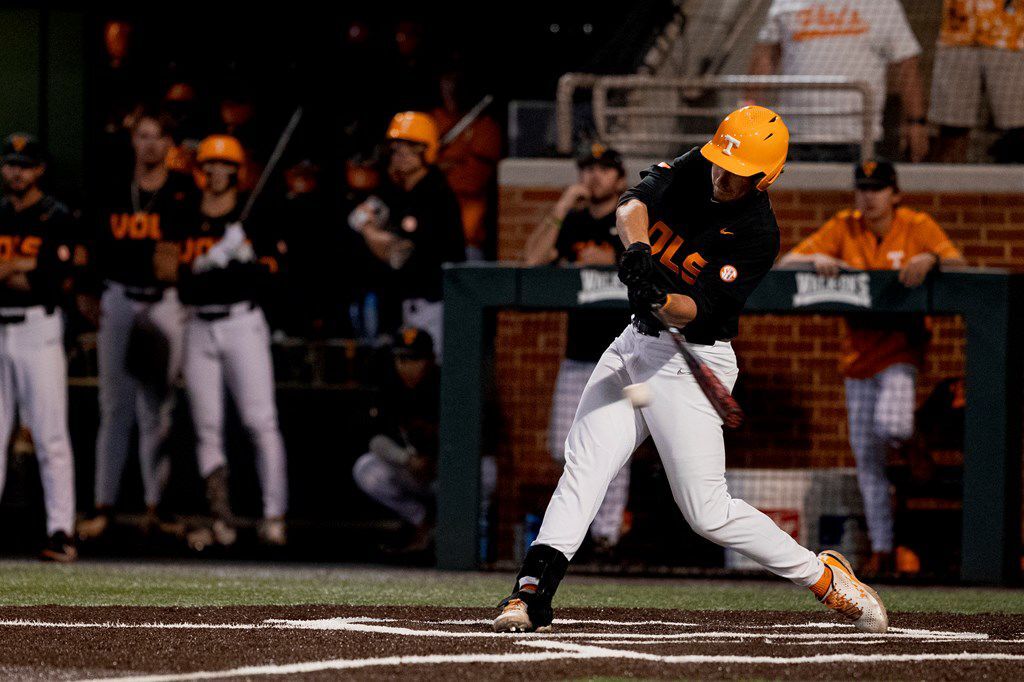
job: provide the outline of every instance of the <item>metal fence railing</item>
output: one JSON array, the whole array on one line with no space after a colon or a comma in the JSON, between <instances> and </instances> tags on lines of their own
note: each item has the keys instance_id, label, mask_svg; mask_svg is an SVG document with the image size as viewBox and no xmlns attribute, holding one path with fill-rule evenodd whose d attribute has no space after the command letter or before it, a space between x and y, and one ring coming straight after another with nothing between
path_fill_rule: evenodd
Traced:
<instances>
[{"instance_id":1,"label":"metal fence railing","mask_svg":"<svg viewBox=\"0 0 1024 682\"><path fill-rule=\"evenodd\" d=\"M819 76L712 76L669 78L646 75L607 76L568 72L560 78L556 95L557 143L559 153L570 154L573 148L573 109L578 91L590 89L594 130L597 138L627 154L651 153L653 147L681 146L705 141L721 119L743 101L756 94L758 100L773 106L783 118L855 119L859 125L839 139L833 134L825 136L793 130L792 143L844 143L859 146L862 158L872 158L874 151L874 95L868 83L843 77ZM818 105L772 104L779 94L795 92L816 95L832 92L860 95L854 104ZM721 97L721 92L737 92L736 98Z\"/></svg>"}]
</instances>

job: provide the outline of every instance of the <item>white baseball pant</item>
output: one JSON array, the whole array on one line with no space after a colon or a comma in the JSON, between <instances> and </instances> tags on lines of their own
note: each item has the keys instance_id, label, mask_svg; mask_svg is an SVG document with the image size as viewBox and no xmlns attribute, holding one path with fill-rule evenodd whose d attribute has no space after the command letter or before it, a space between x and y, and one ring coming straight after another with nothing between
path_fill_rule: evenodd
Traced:
<instances>
[{"instance_id":1,"label":"white baseball pant","mask_svg":"<svg viewBox=\"0 0 1024 682\"><path fill-rule=\"evenodd\" d=\"M855 457L859 487L861 492L872 552L892 552L894 544L894 525L891 490L886 470L890 448L902 446L913 434L917 368L907 363L897 363L866 379L845 379L850 444Z\"/></svg>"},{"instance_id":2,"label":"white baseball pant","mask_svg":"<svg viewBox=\"0 0 1024 682\"><path fill-rule=\"evenodd\" d=\"M224 447L224 387L227 387L256 451L256 468L262 492L264 518L282 517L287 510L287 464L284 443L278 424L269 328L261 309L245 302L229 306L227 316L213 320L203 320L193 311L186 326L184 376L197 438L197 455L200 473L205 478L218 468L227 464Z\"/></svg>"},{"instance_id":3,"label":"white baseball pant","mask_svg":"<svg viewBox=\"0 0 1024 682\"><path fill-rule=\"evenodd\" d=\"M184 311L174 288L165 289L160 300L153 303L129 298L129 288L117 282L107 282L101 301L101 314L97 340L100 418L96 449L95 502L97 506L114 506L119 495L121 482L129 451L133 428L137 422L139 433L139 455L145 503L149 506L159 505L169 474L169 459L161 456L160 449L169 433L174 402L174 392L142 384L126 371L125 360L131 331L137 317L145 313L166 336L169 344L168 383L173 382L180 373L183 350Z\"/></svg>"},{"instance_id":4,"label":"white baseball pant","mask_svg":"<svg viewBox=\"0 0 1024 682\"><path fill-rule=\"evenodd\" d=\"M545 514L536 543L551 546L571 559L578 549L611 481L639 445L650 433L662 460L676 502L693 531L715 543L739 552L772 572L805 587L820 579L823 568L816 556L775 525L767 516L728 493L725 476L725 453L722 422L699 387L666 331L656 338L642 335L629 325L603 354L583 393L580 405L566 442L564 470ZM731 390L739 373L731 343L718 341L714 346L690 346ZM625 385L647 381L653 399L648 407L635 409L620 394Z\"/></svg>"},{"instance_id":5,"label":"white baseball pant","mask_svg":"<svg viewBox=\"0 0 1024 682\"><path fill-rule=\"evenodd\" d=\"M353 478L357 485L366 495L392 511L404 521L412 526L419 526L427 521L435 495L435 482L423 480L412 475L406 466L391 462L385 457L371 450L358 458L353 467ZM484 455L481 459L480 482L481 514L486 515L497 484L497 467L494 457Z\"/></svg>"},{"instance_id":6,"label":"white baseball pant","mask_svg":"<svg viewBox=\"0 0 1024 682\"><path fill-rule=\"evenodd\" d=\"M0 324L0 442L3 454L0 458L0 496L4 489L7 460L6 452L11 438L15 418L19 411L33 437L41 479L47 518L47 532L50 536L60 530L72 536L75 522L75 491L73 458L67 423L67 368L63 345L63 324L59 311L48 314L41 305L28 308L0 309L0 316L24 315L24 322Z\"/></svg>"}]
</instances>

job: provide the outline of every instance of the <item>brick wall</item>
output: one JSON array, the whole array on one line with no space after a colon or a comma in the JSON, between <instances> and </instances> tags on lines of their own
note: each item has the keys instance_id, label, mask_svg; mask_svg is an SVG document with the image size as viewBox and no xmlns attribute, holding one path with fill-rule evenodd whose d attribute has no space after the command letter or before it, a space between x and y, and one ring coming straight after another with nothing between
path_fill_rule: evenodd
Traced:
<instances>
[{"instance_id":1,"label":"brick wall","mask_svg":"<svg viewBox=\"0 0 1024 682\"><path fill-rule=\"evenodd\" d=\"M846 438L846 413L841 378L836 369L841 336L838 318L821 316L750 316L741 319L740 336L735 342L742 375L735 394L748 412L749 422L741 431L728 436L729 466L847 466L853 464ZM501 312L497 328L496 357L504 431L499 461L502 481L515 481L515 488L504 491L499 503L500 555L509 556L513 525L520 522L527 511L542 511L560 472L547 453L545 433L555 378L564 343L564 313ZM1024 267L1024 199L1019 195L905 193L904 204L931 213L959 246L972 266ZM850 192L773 190L772 199L781 228L783 253L852 201ZM499 215L499 259L517 260L529 230L539 222L560 194L552 189L511 186L501 188ZM936 318L933 345L920 380L919 397L923 398L939 379L963 372L963 328L959 318Z\"/></svg>"}]
</instances>

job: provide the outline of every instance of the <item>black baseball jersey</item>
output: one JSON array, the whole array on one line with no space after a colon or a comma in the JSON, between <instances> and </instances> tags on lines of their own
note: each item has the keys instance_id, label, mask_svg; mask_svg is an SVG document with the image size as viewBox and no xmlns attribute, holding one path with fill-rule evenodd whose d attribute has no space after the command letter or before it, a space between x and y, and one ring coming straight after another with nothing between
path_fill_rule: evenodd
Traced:
<instances>
[{"instance_id":1,"label":"black baseball jersey","mask_svg":"<svg viewBox=\"0 0 1024 682\"><path fill-rule=\"evenodd\" d=\"M41 200L18 212L8 198L0 199L0 261L8 261L17 258L36 258L36 268L26 273L30 288L26 291L11 288L0 282L0 307L9 308L42 305L51 310L59 305L72 276L74 245L74 219L67 207L52 197L44 196Z\"/></svg>"},{"instance_id":2,"label":"black baseball jersey","mask_svg":"<svg viewBox=\"0 0 1024 682\"><path fill-rule=\"evenodd\" d=\"M189 222L196 220L198 209L198 192L190 178L179 173L169 173L168 179L160 189L154 192L144 191L129 180L111 185L100 199L96 223L95 262L98 277L135 287L162 288L167 284L157 281L152 260L157 242L177 242Z\"/></svg>"},{"instance_id":3,"label":"black baseball jersey","mask_svg":"<svg viewBox=\"0 0 1024 682\"><path fill-rule=\"evenodd\" d=\"M641 173L641 182L623 194L620 204L632 199L641 200L647 207L650 221L649 236L656 265L654 279L669 292L688 295L696 302L697 316L683 331L690 342L707 344L736 337L738 330L738 318L746 300L773 265L780 248L779 229L767 194L756 190L736 201L718 202L713 199L710 162L695 148L669 163L661 163ZM649 323L658 324L652 315Z\"/></svg>"},{"instance_id":4,"label":"black baseball jersey","mask_svg":"<svg viewBox=\"0 0 1024 682\"><path fill-rule=\"evenodd\" d=\"M400 299L421 298L438 302L442 296L442 264L446 262L462 262L465 258L465 247L460 207L443 174L432 165L425 176L409 191L391 184L383 186L378 194L390 211L389 230L413 243L413 251L407 262L394 272L394 285Z\"/></svg>"},{"instance_id":5,"label":"black baseball jersey","mask_svg":"<svg viewBox=\"0 0 1024 682\"><path fill-rule=\"evenodd\" d=\"M204 254L223 237L228 224L237 221L241 208L246 201L241 196L234 210L223 216L211 218L200 214L180 234L181 251L178 286L179 296L183 303L196 306L227 305L244 301L258 302L265 298L273 276L280 272L287 249L286 243L281 239L274 238L269 227L251 218L242 226L254 252L254 260L244 263L232 260L225 268L214 268L201 273L193 273L192 266L196 258Z\"/></svg>"},{"instance_id":6,"label":"black baseball jersey","mask_svg":"<svg viewBox=\"0 0 1024 682\"><path fill-rule=\"evenodd\" d=\"M628 321L628 314L621 311L602 309L573 309L568 312L567 339L565 357L572 360L596 362ZM606 250L617 259L623 248L616 229L615 211L596 219L587 209L568 212L562 223L556 244L559 259L568 263L575 263L584 248L595 246Z\"/></svg>"}]
</instances>

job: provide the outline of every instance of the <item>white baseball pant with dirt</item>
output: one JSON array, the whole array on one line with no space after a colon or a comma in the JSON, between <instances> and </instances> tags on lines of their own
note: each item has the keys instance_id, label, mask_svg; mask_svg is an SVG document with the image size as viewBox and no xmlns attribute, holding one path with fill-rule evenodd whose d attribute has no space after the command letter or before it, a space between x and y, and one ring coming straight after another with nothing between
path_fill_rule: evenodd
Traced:
<instances>
[{"instance_id":1,"label":"white baseball pant with dirt","mask_svg":"<svg viewBox=\"0 0 1024 682\"><path fill-rule=\"evenodd\" d=\"M168 383L172 383L180 373L183 347L184 310L173 287L152 293L161 297L156 302L149 302L136 298L142 292L115 282L107 282L101 301L100 321L97 339L100 419L96 448L95 502L97 506L113 506L119 496L121 481L130 448L133 428L137 423L139 432L139 454L145 502L149 507L159 504L169 473L169 459L160 456L160 448L169 434L174 403L174 392L143 384L127 372L125 362L131 331L138 315L146 314L167 338L169 347Z\"/></svg>"},{"instance_id":2,"label":"white baseball pant with dirt","mask_svg":"<svg viewBox=\"0 0 1024 682\"><path fill-rule=\"evenodd\" d=\"M247 302L224 307L218 319L201 319L200 313L208 308L191 312L186 328L184 375L197 441L197 452L200 474L205 478L218 468L227 464L224 447L224 387L229 391L256 452L256 468L262 492L264 518L276 518L286 514L288 501L286 453L278 422L268 324L261 309Z\"/></svg>"},{"instance_id":3,"label":"white baseball pant with dirt","mask_svg":"<svg viewBox=\"0 0 1024 682\"><path fill-rule=\"evenodd\" d=\"M10 319L24 318L23 321L0 323L0 443L3 449L0 458L0 497L4 490L8 448L16 415L20 412L32 434L40 473L47 519L47 532L50 536L59 531L73 536L75 516L74 464L67 423L67 370L63 344L63 324L59 310L48 314L42 305L26 308L0 308L0 317Z\"/></svg>"},{"instance_id":4,"label":"white baseball pant with dirt","mask_svg":"<svg viewBox=\"0 0 1024 682\"><path fill-rule=\"evenodd\" d=\"M551 546L571 559L577 551L613 477L648 435L652 436L663 463L673 495L687 522L701 536L750 558L772 572L803 586L810 586L822 575L822 565L815 555L774 524L767 516L728 493L725 476L725 451L721 421L699 387L666 331L656 338L641 334L630 324L603 354L583 393L580 405L566 442L564 471L547 509L536 543ZM731 391L739 373L731 343L719 341L713 346L690 345ZM647 381L653 399L648 407L635 410L620 392L625 385Z\"/></svg>"}]
</instances>

